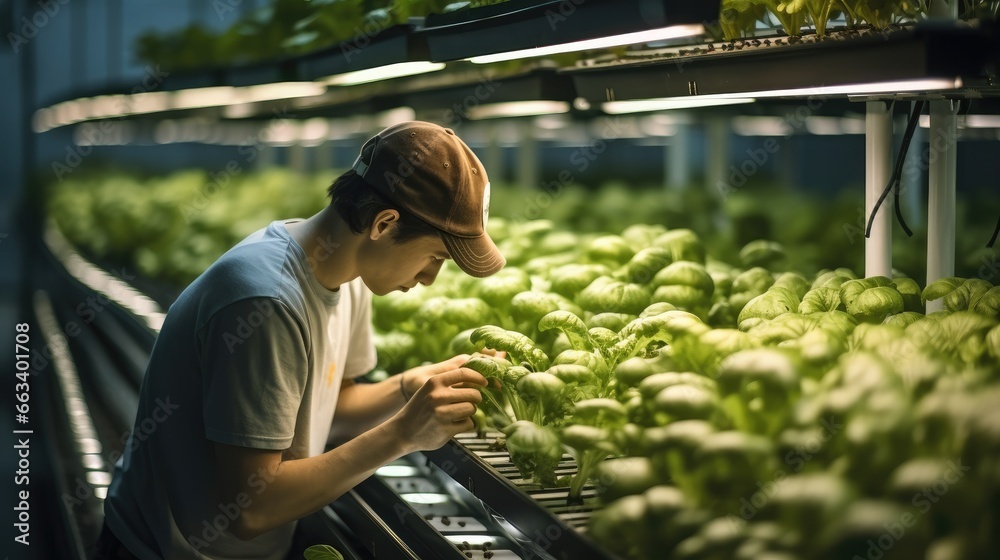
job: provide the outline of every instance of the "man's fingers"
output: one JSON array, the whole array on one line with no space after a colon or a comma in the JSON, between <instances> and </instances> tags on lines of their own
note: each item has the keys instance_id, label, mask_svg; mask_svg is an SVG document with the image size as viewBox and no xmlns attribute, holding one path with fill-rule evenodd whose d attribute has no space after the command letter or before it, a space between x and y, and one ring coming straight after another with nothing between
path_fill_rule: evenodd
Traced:
<instances>
[{"instance_id":1,"label":"man's fingers","mask_svg":"<svg viewBox=\"0 0 1000 560\"><path fill-rule=\"evenodd\" d=\"M476 407L472 403L462 402L437 407L435 411L436 416L443 421L449 421L453 422L470 418L476 411Z\"/></svg>"},{"instance_id":2,"label":"man's fingers","mask_svg":"<svg viewBox=\"0 0 1000 560\"><path fill-rule=\"evenodd\" d=\"M426 371L432 375L437 375L457 368L469 360L472 356L466 354L458 355L442 362L425 365Z\"/></svg>"},{"instance_id":3,"label":"man's fingers","mask_svg":"<svg viewBox=\"0 0 1000 560\"><path fill-rule=\"evenodd\" d=\"M444 371L460 366L469 360L472 356L468 354L461 354L457 355L442 363L439 365L445 365L449 366Z\"/></svg>"},{"instance_id":4,"label":"man's fingers","mask_svg":"<svg viewBox=\"0 0 1000 560\"><path fill-rule=\"evenodd\" d=\"M502 388L502 384L499 379L487 379L487 386L494 389L498 390ZM464 388L477 389L483 386L482 385L471 383L464 383L453 386L459 388Z\"/></svg>"},{"instance_id":5,"label":"man's fingers","mask_svg":"<svg viewBox=\"0 0 1000 560\"><path fill-rule=\"evenodd\" d=\"M484 348L479 351L479 354L491 356L498 358L505 359L506 357L506 352L490 348Z\"/></svg>"},{"instance_id":6,"label":"man's fingers","mask_svg":"<svg viewBox=\"0 0 1000 560\"><path fill-rule=\"evenodd\" d=\"M478 389L470 388L446 388L440 393L443 397L444 402L452 403L465 402L470 402L478 404L482 401L482 394Z\"/></svg>"},{"instance_id":7,"label":"man's fingers","mask_svg":"<svg viewBox=\"0 0 1000 560\"><path fill-rule=\"evenodd\" d=\"M466 383L470 383L482 386L486 386L487 382L486 378L474 370L467 368L459 368L441 373L432 378L436 382L446 386L452 386Z\"/></svg>"},{"instance_id":8,"label":"man's fingers","mask_svg":"<svg viewBox=\"0 0 1000 560\"><path fill-rule=\"evenodd\" d=\"M475 428L475 422L469 417L467 417L462 420L455 422L456 434L473 431Z\"/></svg>"}]
</instances>

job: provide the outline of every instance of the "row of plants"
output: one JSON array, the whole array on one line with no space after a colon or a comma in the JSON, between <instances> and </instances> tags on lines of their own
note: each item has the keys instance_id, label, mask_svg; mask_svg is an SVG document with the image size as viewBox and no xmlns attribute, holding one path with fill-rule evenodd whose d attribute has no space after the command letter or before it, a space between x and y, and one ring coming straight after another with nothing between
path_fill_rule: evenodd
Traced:
<instances>
[{"instance_id":1,"label":"row of plants","mask_svg":"<svg viewBox=\"0 0 1000 560\"><path fill-rule=\"evenodd\" d=\"M507 0L454 1L450 0L272 0L269 5L254 9L241 16L240 3L221 1L211 3L215 14L224 21L236 21L222 32L216 32L196 22L180 30L164 33L149 31L137 37L134 47L138 61L145 64L158 64L172 71L266 61L310 52L356 38L362 38L351 48L360 48L380 32L395 25L406 23L410 17L423 17L432 13L445 13L469 7L500 3Z\"/></svg>"},{"instance_id":2,"label":"row of plants","mask_svg":"<svg viewBox=\"0 0 1000 560\"><path fill-rule=\"evenodd\" d=\"M860 187L848 189L831 199L800 189L773 188L764 184L746 185L722 198L700 187L665 189L661 186L638 186L614 182L595 187L579 183L562 187L553 197L548 191L494 183L490 227L493 234L507 239L504 253L515 266L576 244L581 247L602 233L620 231L635 223L655 223L697 231L709 254L721 261L740 265L738 249L754 239L772 239L787 249L775 259L786 269L810 275L823 268L845 267L862 270L864 218ZM259 171L241 170L237 173L184 170L158 177L120 170L80 171L47 189L47 211L70 241L95 259L136 270L179 291L236 242L272 220L311 216L326 205L325 190L337 172L302 175L282 168ZM996 273L996 256L985 245L996 219L988 205L968 204L972 193L963 193L958 202L958 221L964 228L958 239L956 272L964 276ZM913 240L900 236L894 243L894 265L904 273L919 279L925 266L926 232L918 227ZM537 245L531 236L516 241L520 225L541 217L548 220L529 227L545 242ZM550 223L548 231L538 231L541 223Z\"/></svg>"},{"instance_id":3,"label":"row of plants","mask_svg":"<svg viewBox=\"0 0 1000 560\"><path fill-rule=\"evenodd\" d=\"M754 35L759 23L769 27L772 21L776 22L789 37L800 36L805 28L812 27L817 36L823 37L831 23L842 20L848 29L866 27L882 31L893 25L917 21L930 17L932 0L722 0L719 24L723 36L727 41ZM959 3L959 19L989 18L996 19L1000 5L996 0L964 0Z\"/></svg>"},{"instance_id":4,"label":"row of plants","mask_svg":"<svg viewBox=\"0 0 1000 560\"><path fill-rule=\"evenodd\" d=\"M134 47L138 62L145 64L158 64L172 71L258 62L306 53L359 38L357 49L384 29L433 13L446 13L471 7L501 3L507 0L274 0L268 5L243 14L238 2L213 2L214 14L224 21L234 19L235 23L218 33L199 23L168 33L152 31L138 35ZM753 36L759 24L768 28L776 22L788 36L799 36L807 27L812 27L818 36L824 36L830 23L842 21L850 29L862 27L883 30L892 25L916 21L929 17L931 0L722 0L718 28L710 30L726 40ZM960 18L997 18L1000 3L995 0L962 0L959 5Z\"/></svg>"},{"instance_id":5,"label":"row of plants","mask_svg":"<svg viewBox=\"0 0 1000 560\"><path fill-rule=\"evenodd\" d=\"M184 170L161 176L148 176L124 171L80 172L48 188L46 203L48 214L69 241L93 259L129 268L174 288L178 293L228 249L250 234L278 218L309 217L328 203L324 194L331 178L318 175L305 176L282 168L261 171L233 173L224 172L210 173L203 170Z\"/></svg>"},{"instance_id":6,"label":"row of plants","mask_svg":"<svg viewBox=\"0 0 1000 560\"><path fill-rule=\"evenodd\" d=\"M389 372L416 365L422 356L435 360L488 348L505 351L505 358L477 355L466 364L491 380L477 415L480 428L502 431L500 441L524 478L540 486L569 488L571 508L590 484L604 507L592 518L588 533L600 544L626 558L728 559L739 558L990 558L1000 552L1000 414L1000 288L982 279L947 278L924 288L907 276L860 278L848 267L804 275L781 266L782 246L770 241L756 240L741 248L738 266L712 259L694 231L638 224L617 234L584 238L536 221L498 224L495 236L514 262L496 275L479 281L447 268L432 286L374 300L380 363ZM559 477L555 469L568 453L579 468L573 477ZM925 303L942 299L947 310L924 315Z\"/></svg>"}]
</instances>

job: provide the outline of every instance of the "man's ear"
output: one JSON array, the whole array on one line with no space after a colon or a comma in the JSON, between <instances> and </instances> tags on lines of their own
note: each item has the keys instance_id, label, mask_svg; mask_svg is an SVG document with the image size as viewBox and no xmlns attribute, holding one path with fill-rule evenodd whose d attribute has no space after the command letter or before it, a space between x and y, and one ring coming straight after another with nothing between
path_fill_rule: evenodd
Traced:
<instances>
[{"instance_id":1,"label":"man's ear","mask_svg":"<svg viewBox=\"0 0 1000 560\"><path fill-rule=\"evenodd\" d=\"M393 209L387 209L378 213L373 221L369 234L370 239L374 241L385 235L390 235L392 228L397 227L399 219L399 212Z\"/></svg>"}]
</instances>

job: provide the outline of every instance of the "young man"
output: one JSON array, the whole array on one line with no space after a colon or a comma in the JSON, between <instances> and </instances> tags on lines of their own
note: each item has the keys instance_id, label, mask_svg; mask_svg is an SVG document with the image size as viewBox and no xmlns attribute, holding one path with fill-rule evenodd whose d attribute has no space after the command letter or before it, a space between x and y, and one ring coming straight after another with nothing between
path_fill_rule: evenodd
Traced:
<instances>
[{"instance_id":1,"label":"young man","mask_svg":"<svg viewBox=\"0 0 1000 560\"><path fill-rule=\"evenodd\" d=\"M281 559L289 552L296 521L330 503L381 466L412 451L437 449L455 434L474 428L471 417L482 396L475 387L487 383L479 373L460 367L468 355L411 370L375 385L352 381L376 365L370 322L370 292L381 295L432 283L447 257L472 276L483 277L498 271L506 262L486 232L490 188L486 171L471 150L450 130L420 121L388 127L365 144L356 164L330 186L331 205L304 221L274 222L231 249L186 289L170 309L154 347L142 387L135 427L105 501L106 525L97 549L111 558L198 558ZM346 442L324 453L328 440Z\"/></svg>"}]
</instances>

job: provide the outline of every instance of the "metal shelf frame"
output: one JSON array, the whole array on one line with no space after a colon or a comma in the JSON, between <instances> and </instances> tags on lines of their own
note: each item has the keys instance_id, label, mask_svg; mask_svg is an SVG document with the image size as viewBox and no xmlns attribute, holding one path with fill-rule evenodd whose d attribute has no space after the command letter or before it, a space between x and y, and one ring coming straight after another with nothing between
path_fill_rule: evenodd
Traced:
<instances>
[{"instance_id":1,"label":"metal shelf frame","mask_svg":"<svg viewBox=\"0 0 1000 560\"><path fill-rule=\"evenodd\" d=\"M518 529L536 545L558 560L572 560L582 558L597 560L613 560L617 558L598 546L584 534L541 506L538 501L518 488L476 454L458 441L453 439L440 449L423 453L427 458Z\"/></svg>"},{"instance_id":2,"label":"metal shelf frame","mask_svg":"<svg viewBox=\"0 0 1000 560\"><path fill-rule=\"evenodd\" d=\"M592 103L657 98L694 99L698 96L792 90L807 88L942 78L961 78L967 89L944 92L938 96L958 97L1000 95L1000 85L994 71L1000 63L1000 25L996 22L981 22L978 26L956 21L929 20L909 27L883 33L840 40L831 39L778 46L748 46L744 49L667 57L638 62L601 64L561 70L573 78L577 94ZM901 97L890 93L878 96L889 99Z\"/></svg>"},{"instance_id":3,"label":"metal shelf frame","mask_svg":"<svg viewBox=\"0 0 1000 560\"><path fill-rule=\"evenodd\" d=\"M843 94L838 97L866 103L866 165L865 202L867 219L890 177L892 162L892 117L885 103L892 100L929 99L931 108L928 209L927 284L955 274L956 125L957 99L969 98L1000 97L1000 81L996 75L1000 62L1000 24L986 20L975 25L955 20L957 5L953 3L951 14L904 29L848 40L830 40L773 47L758 47L624 64L608 64L562 71L572 77L577 93L594 105L602 102L659 98L694 100L702 96L791 91L784 99L808 99L822 96L793 93L811 88L934 79L955 80L956 89L902 93L873 93ZM865 276L892 276L892 207L882 206L865 243ZM940 310L942 301L927 303L927 312Z\"/></svg>"},{"instance_id":4,"label":"metal shelf frame","mask_svg":"<svg viewBox=\"0 0 1000 560\"><path fill-rule=\"evenodd\" d=\"M511 0L502 4L483 6L450 13L427 15L425 26L415 33L426 38L431 61L451 61L499 53L536 48L677 25L702 24L717 20L719 16L719 2L712 0L688 0L681 2L662 0L643 0L628 2L617 0Z\"/></svg>"}]
</instances>

